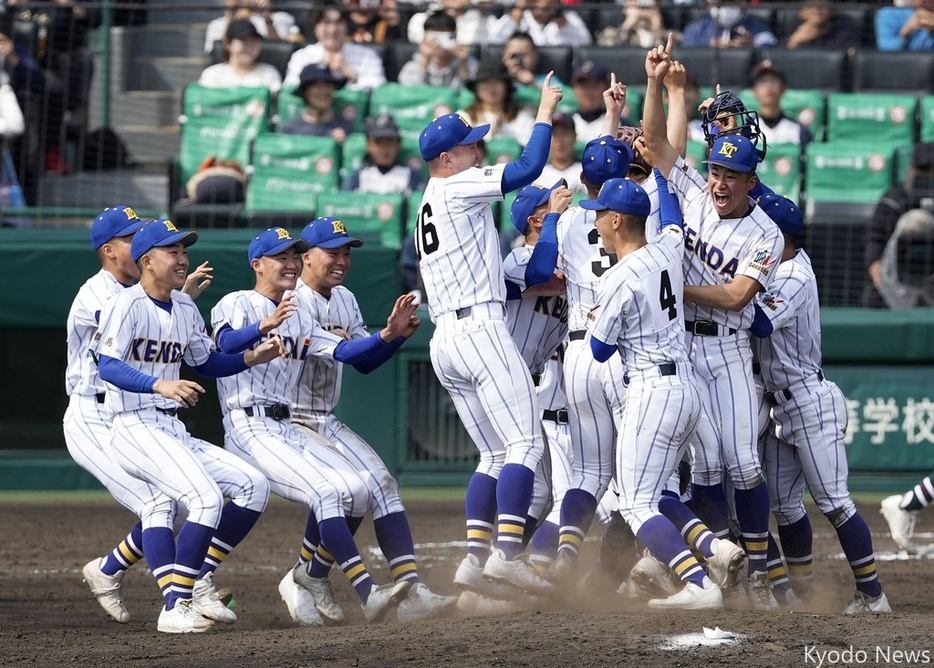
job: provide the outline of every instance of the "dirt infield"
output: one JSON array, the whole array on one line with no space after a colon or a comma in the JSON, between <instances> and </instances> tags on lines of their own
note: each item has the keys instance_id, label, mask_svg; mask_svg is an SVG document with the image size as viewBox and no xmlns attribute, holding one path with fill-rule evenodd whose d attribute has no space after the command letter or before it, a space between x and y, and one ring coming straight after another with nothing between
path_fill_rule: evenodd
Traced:
<instances>
[{"instance_id":1,"label":"dirt infield","mask_svg":"<svg viewBox=\"0 0 934 668\"><path fill-rule=\"evenodd\" d=\"M238 624L198 636L167 636L154 631L161 598L143 562L127 573L124 594L134 620L123 626L108 619L81 581L80 568L92 557L103 553L130 528L135 518L110 500L81 501L64 503L0 502L0 666L288 666L364 667L379 666L435 667L440 666L638 666L642 668L715 665L749 666L765 668L829 665L912 665L934 663L934 637L932 633L934 554L919 558L897 557L875 503L861 507L874 533L881 577L895 614L872 617L848 617L839 613L853 594L852 578L828 522L813 512L817 599L805 610L773 612L659 613L618 597L607 587L607 595L569 602L548 602L531 611L496 617L450 618L403 625L393 621L367 626L349 584L332 575L336 593L349 618L342 628L296 629L277 593L278 581L294 561L306 517L299 507L275 500L249 537L222 567L216 580L236 593ZM438 591L452 593L453 570L462 555L463 511L460 501L415 501L407 503L419 552L423 579ZM376 551L371 522L366 521L358 538L376 580L386 582L389 572ZM703 645L701 630L718 626L742 637ZM931 543L934 511L919 520L920 543ZM585 545L585 560L594 558L596 542Z\"/></svg>"}]
</instances>

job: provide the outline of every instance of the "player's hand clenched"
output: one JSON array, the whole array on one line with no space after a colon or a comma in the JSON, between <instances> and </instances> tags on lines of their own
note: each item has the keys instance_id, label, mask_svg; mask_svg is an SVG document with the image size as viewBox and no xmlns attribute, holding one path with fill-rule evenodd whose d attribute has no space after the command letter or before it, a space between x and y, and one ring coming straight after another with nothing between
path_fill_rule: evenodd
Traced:
<instances>
[{"instance_id":1,"label":"player's hand clenched","mask_svg":"<svg viewBox=\"0 0 934 668\"><path fill-rule=\"evenodd\" d=\"M187 276L184 286L181 288L181 292L186 293L194 299L197 299L204 290L211 285L213 278L213 269L207 261L200 265Z\"/></svg>"},{"instance_id":2,"label":"player's hand clenched","mask_svg":"<svg viewBox=\"0 0 934 668\"><path fill-rule=\"evenodd\" d=\"M568 209L572 200L572 192L565 186L563 185L552 191L549 197L549 205L548 212L561 214Z\"/></svg>"},{"instance_id":3,"label":"player's hand clenched","mask_svg":"<svg viewBox=\"0 0 934 668\"><path fill-rule=\"evenodd\" d=\"M295 295L287 295L279 304L273 312L273 313L260 321L259 330L261 334L267 334L279 326L290 317L292 313L298 308L295 299Z\"/></svg>"},{"instance_id":4,"label":"player's hand clenched","mask_svg":"<svg viewBox=\"0 0 934 668\"><path fill-rule=\"evenodd\" d=\"M171 400L178 402L183 407L191 407L196 405L200 395L205 393L205 389L196 382L184 379L174 380L159 379L153 386L153 392Z\"/></svg>"},{"instance_id":5,"label":"player's hand clenched","mask_svg":"<svg viewBox=\"0 0 934 668\"><path fill-rule=\"evenodd\" d=\"M280 356L284 356L287 352L280 336L276 335L264 341L255 348L244 353L244 361L247 366L251 367L267 363Z\"/></svg>"}]
</instances>

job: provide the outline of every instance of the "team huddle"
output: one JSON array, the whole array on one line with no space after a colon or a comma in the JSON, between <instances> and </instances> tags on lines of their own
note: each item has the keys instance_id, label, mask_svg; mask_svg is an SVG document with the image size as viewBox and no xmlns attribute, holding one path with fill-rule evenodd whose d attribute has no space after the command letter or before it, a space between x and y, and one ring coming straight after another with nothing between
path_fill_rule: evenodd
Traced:
<instances>
[{"instance_id":1,"label":"team huddle","mask_svg":"<svg viewBox=\"0 0 934 668\"><path fill-rule=\"evenodd\" d=\"M626 89L613 78L604 95L607 112L602 132L584 148L581 179L588 196L575 206L567 183L535 184L548 158L552 118L562 93L546 76L532 135L516 162L481 166L479 143L490 126L472 127L454 113L436 119L421 132L418 146L431 174L416 219L415 244L432 322L431 363L481 456L465 496L467 548L453 578L461 596L439 596L420 581L413 539L397 483L375 450L334 416L345 362L365 374L389 360L420 325L413 295L398 298L380 332L369 334L354 295L342 285L357 240L335 218L317 218L294 237L282 227L265 230L246 249L255 286L223 296L211 311L210 336L194 301L212 281L208 262L189 273L187 250L198 238L165 220L143 221L126 205L105 209L92 224L91 240L103 268L80 289L69 314L64 430L69 453L140 520L109 555L86 564L82 574L101 606L119 623L131 619L120 592L125 571L144 556L166 601L156 628L169 633L203 632L238 619L216 590L215 573L264 512L270 491L309 509L298 560L278 585L293 620L303 626L341 624L345 617L332 592L329 572L336 564L358 595L367 622L395 613L400 621L420 620L458 608L463 614L506 613L581 585L580 550L595 518L634 556L618 579L619 592L663 609L774 608L808 597L812 575L812 532L802 499L806 488L835 529L855 579L856 593L846 613L890 611L876 572L870 531L849 497L843 440L847 417L845 397L822 373L816 280L807 254L795 244L804 224L798 206L759 183L755 171L767 148L755 115L728 91L702 104L709 149L706 178L685 161L684 68L671 58L671 40L646 56L647 84L642 128L618 128ZM190 436L177 413L197 403L205 388L180 376L181 363L217 382L225 433L223 448ZM393 581L380 586L367 571L353 536L368 511ZM509 216L525 242L503 259L490 203L518 190ZM778 541L769 532L770 513L778 523Z\"/></svg>"}]
</instances>

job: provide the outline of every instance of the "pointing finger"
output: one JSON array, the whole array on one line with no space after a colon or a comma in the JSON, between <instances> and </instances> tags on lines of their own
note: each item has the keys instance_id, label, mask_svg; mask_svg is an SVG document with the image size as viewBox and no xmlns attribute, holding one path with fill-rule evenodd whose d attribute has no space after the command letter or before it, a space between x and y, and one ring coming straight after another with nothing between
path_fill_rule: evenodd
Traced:
<instances>
[{"instance_id":1,"label":"pointing finger","mask_svg":"<svg viewBox=\"0 0 934 668\"><path fill-rule=\"evenodd\" d=\"M665 54L670 54L673 48L674 44L674 35L671 31L668 34L667 44L665 50Z\"/></svg>"}]
</instances>

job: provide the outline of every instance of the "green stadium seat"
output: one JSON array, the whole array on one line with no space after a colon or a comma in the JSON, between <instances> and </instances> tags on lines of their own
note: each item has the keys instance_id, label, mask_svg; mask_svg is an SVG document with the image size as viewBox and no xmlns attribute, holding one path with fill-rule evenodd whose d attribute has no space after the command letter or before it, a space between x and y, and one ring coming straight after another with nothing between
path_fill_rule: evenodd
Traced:
<instances>
[{"instance_id":1,"label":"green stadium seat","mask_svg":"<svg viewBox=\"0 0 934 668\"><path fill-rule=\"evenodd\" d=\"M706 167L703 163L707 156L708 148L706 143L702 142L689 140L687 143L685 158L686 162L703 174L707 172Z\"/></svg>"},{"instance_id":2,"label":"green stadium seat","mask_svg":"<svg viewBox=\"0 0 934 668\"><path fill-rule=\"evenodd\" d=\"M411 193L408 199L407 206L407 215L405 221L404 232L406 236L414 234L416 223L416 213L421 203L424 193L423 189Z\"/></svg>"},{"instance_id":3,"label":"green stadium seat","mask_svg":"<svg viewBox=\"0 0 934 668\"><path fill-rule=\"evenodd\" d=\"M271 94L267 88L255 87L208 88L196 83L186 86L183 96L183 109L179 161L179 185L185 184L208 156L236 160L245 167L249 164L250 143L259 134L268 130L270 116Z\"/></svg>"},{"instance_id":4,"label":"green stadium seat","mask_svg":"<svg viewBox=\"0 0 934 668\"><path fill-rule=\"evenodd\" d=\"M335 91L334 97L335 115L353 123L354 131L359 132L363 131L369 100L369 92L351 89L346 87ZM291 86L280 91L276 99L276 126L280 126L285 122L300 115L304 106L303 100L294 94L295 86Z\"/></svg>"},{"instance_id":5,"label":"green stadium seat","mask_svg":"<svg viewBox=\"0 0 934 668\"><path fill-rule=\"evenodd\" d=\"M364 133L356 132L348 136L343 143L341 147L342 158L341 163L341 181L346 180L351 173L360 169L363 167L366 155L366 136Z\"/></svg>"},{"instance_id":6,"label":"green stadium seat","mask_svg":"<svg viewBox=\"0 0 934 668\"><path fill-rule=\"evenodd\" d=\"M930 142L934 141L934 95L929 95L921 98L920 103L920 142Z\"/></svg>"},{"instance_id":7,"label":"green stadium seat","mask_svg":"<svg viewBox=\"0 0 934 668\"><path fill-rule=\"evenodd\" d=\"M488 156L488 162L492 164L505 163L516 161L523 150L517 139L508 138L497 138L487 139L485 143Z\"/></svg>"},{"instance_id":8,"label":"green stadium seat","mask_svg":"<svg viewBox=\"0 0 934 668\"><path fill-rule=\"evenodd\" d=\"M812 138L816 141L822 141L824 136L826 109L826 100L823 92L819 90L787 89L781 100L781 107L785 114L795 120L810 131ZM745 89L739 94L749 110L759 111L759 105L751 89ZM768 131L765 127L766 137L768 137Z\"/></svg>"},{"instance_id":9,"label":"green stadium seat","mask_svg":"<svg viewBox=\"0 0 934 668\"><path fill-rule=\"evenodd\" d=\"M806 213L810 220L829 221L833 220L846 221L860 218L867 219L881 196L893 183L896 170L895 161L895 147L877 141L870 145L848 141L834 142L808 144L806 151L807 159L805 181L805 190L807 198Z\"/></svg>"},{"instance_id":10,"label":"green stadium seat","mask_svg":"<svg viewBox=\"0 0 934 668\"><path fill-rule=\"evenodd\" d=\"M914 95L904 94L837 93L829 95L827 105L827 142L869 142L881 146L885 145L895 148L913 143L914 139L914 123L917 101Z\"/></svg>"},{"instance_id":11,"label":"green stadium seat","mask_svg":"<svg viewBox=\"0 0 934 668\"><path fill-rule=\"evenodd\" d=\"M340 159L338 144L331 138L268 133L257 136L253 148L252 173L247 191L247 212L301 212L307 219L316 211L316 198L320 193L337 191Z\"/></svg>"},{"instance_id":12,"label":"green stadium seat","mask_svg":"<svg viewBox=\"0 0 934 668\"><path fill-rule=\"evenodd\" d=\"M801 160L802 154L801 146L796 144L778 144L769 146L765 158L759 165L757 169L757 175L763 183L779 194L786 196L796 202L800 202L801 194L802 164Z\"/></svg>"},{"instance_id":13,"label":"green stadium seat","mask_svg":"<svg viewBox=\"0 0 934 668\"><path fill-rule=\"evenodd\" d=\"M429 86L406 86L396 83L388 83L372 91L370 98L370 115L386 113L391 115L399 127L403 138L416 139L418 135L432 119L457 110L458 93L450 88Z\"/></svg>"},{"instance_id":14,"label":"green stadium seat","mask_svg":"<svg viewBox=\"0 0 934 668\"><path fill-rule=\"evenodd\" d=\"M376 242L383 246L397 249L401 249L404 226L405 196L401 193L382 194L368 193L331 193L320 193L317 198L317 216L332 216L344 221L350 235Z\"/></svg>"}]
</instances>

